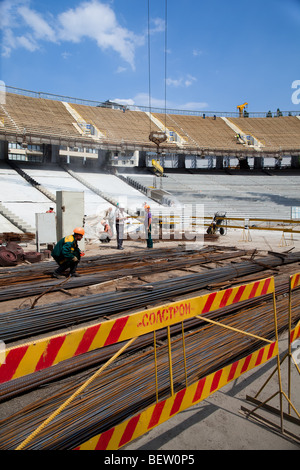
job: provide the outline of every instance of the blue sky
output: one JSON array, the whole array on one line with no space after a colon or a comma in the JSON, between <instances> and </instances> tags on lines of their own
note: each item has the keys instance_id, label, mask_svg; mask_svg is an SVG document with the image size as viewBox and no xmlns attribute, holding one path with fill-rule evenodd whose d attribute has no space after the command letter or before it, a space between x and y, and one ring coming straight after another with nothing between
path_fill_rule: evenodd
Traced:
<instances>
[{"instance_id":1,"label":"blue sky","mask_svg":"<svg viewBox=\"0 0 300 470\"><path fill-rule=\"evenodd\" d=\"M165 108L165 101L168 108L205 111L236 112L236 105L248 102L248 112L262 112L279 108L283 111L300 111L300 0L149 0L150 10L150 72L148 50L148 0L53 0L49 2L37 0L1 0L0 7L2 49L0 79L7 85L25 89L100 101L115 100L132 105L149 106L149 71L150 75L151 106Z\"/></svg>"}]
</instances>

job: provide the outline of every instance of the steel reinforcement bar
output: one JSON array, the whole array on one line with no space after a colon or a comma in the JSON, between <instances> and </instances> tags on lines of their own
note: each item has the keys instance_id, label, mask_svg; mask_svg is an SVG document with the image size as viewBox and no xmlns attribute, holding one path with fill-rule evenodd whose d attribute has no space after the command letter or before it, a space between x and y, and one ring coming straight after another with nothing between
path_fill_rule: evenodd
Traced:
<instances>
[{"instance_id":1,"label":"steel reinforcement bar","mask_svg":"<svg viewBox=\"0 0 300 470\"><path fill-rule=\"evenodd\" d=\"M172 361L174 385L174 393L170 395L170 373L166 357L168 349L165 345L158 348L158 395L156 401L154 391L155 383L153 372L153 349L123 359L94 384L71 405L27 445L31 449L69 449L73 448L104 449L117 449L184 409L200 401L243 373L273 358L277 353L277 342L272 339L274 335L273 304L264 302L259 308L240 311L226 317L224 325L232 327L235 331L229 330L215 325L201 326L195 331L185 333L186 357L189 383L185 382L184 364L182 350L182 337L172 340ZM0 431L5 429L0 440L0 449L11 449L19 446L55 410L64 403L85 379L81 377L66 385L64 389L41 402L28 406L8 419L0 422ZM273 277L262 281L262 285L254 287L255 282L248 285L248 295L252 298L255 289L261 288L261 292L271 292L274 288ZM226 300L225 294L218 298L209 294L204 304L210 313L216 305L222 305ZM246 292L246 287L231 290L233 302ZM282 307L280 317L280 329L286 322L286 306ZM261 347L261 341L268 341L268 346ZM245 336L246 331L254 336ZM85 377L92 375L90 370Z\"/></svg>"},{"instance_id":2,"label":"steel reinforcement bar","mask_svg":"<svg viewBox=\"0 0 300 470\"><path fill-rule=\"evenodd\" d=\"M274 277L200 296L171 303L154 308L123 316L119 318L99 323L88 327L80 328L50 337L40 339L21 345L8 348L5 353L5 362L0 367L0 384L52 366L72 357L86 352L147 334L151 332L177 323L199 315L204 315L212 311L217 310L236 303L266 295L274 292Z\"/></svg>"},{"instance_id":3,"label":"steel reinforcement bar","mask_svg":"<svg viewBox=\"0 0 300 470\"><path fill-rule=\"evenodd\" d=\"M117 292L91 295L86 298L78 298L64 301L63 305L59 303L42 306L37 306L33 309L27 308L11 311L0 315L0 327L1 335L0 339L7 344L22 340L27 338L80 324L86 322L99 320L104 316L120 314L143 308L154 303L167 301L175 297L192 293L215 283L231 280L243 276L275 268L279 266L300 261L300 253L289 253L282 258L274 256L261 257L257 259L250 259L219 268L211 269L207 272L194 274L152 283L149 292L139 288L124 292Z\"/></svg>"}]
</instances>

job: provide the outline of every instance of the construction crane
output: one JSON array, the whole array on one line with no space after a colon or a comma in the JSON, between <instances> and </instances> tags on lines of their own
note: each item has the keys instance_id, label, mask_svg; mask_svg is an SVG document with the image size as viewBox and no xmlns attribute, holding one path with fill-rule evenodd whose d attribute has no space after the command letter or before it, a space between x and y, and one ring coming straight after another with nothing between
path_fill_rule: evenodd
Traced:
<instances>
[{"instance_id":1,"label":"construction crane","mask_svg":"<svg viewBox=\"0 0 300 470\"><path fill-rule=\"evenodd\" d=\"M242 117L243 116L243 112L244 108L249 104L246 102L241 105L238 105L237 108L239 111L239 117Z\"/></svg>"}]
</instances>

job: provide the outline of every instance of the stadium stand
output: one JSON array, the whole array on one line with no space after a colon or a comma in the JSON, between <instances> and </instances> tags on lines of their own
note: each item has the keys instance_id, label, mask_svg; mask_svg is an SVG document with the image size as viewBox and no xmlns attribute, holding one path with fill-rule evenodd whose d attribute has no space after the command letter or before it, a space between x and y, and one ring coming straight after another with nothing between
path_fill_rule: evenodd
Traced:
<instances>
[{"instance_id":1,"label":"stadium stand","mask_svg":"<svg viewBox=\"0 0 300 470\"><path fill-rule=\"evenodd\" d=\"M177 134L184 139L183 147L191 149L223 149L233 151L239 151L240 149L236 142L234 131L219 117L214 118L212 117L201 118L200 116L176 115L166 115L166 127ZM155 114L155 118L162 120L162 115Z\"/></svg>"},{"instance_id":2,"label":"stadium stand","mask_svg":"<svg viewBox=\"0 0 300 470\"><path fill-rule=\"evenodd\" d=\"M264 218L289 219L291 215L291 206L299 206L299 175L275 175L271 176L252 174L247 175L207 174L169 174L168 178L164 178L162 183L164 190L170 194L170 198L182 204L204 204L204 216L213 217L214 213L219 211L226 212L227 217ZM131 175L127 175L150 188L153 183L153 178L149 175Z\"/></svg>"},{"instance_id":3,"label":"stadium stand","mask_svg":"<svg viewBox=\"0 0 300 470\"><path fill-rule=\"evenodd\" d=\"M291 206L300 206L298 196L298 174L274 175L265 171L263 178L254 174L232 176L232 163L235 168L241 168L241 161L249 159L248 168L263 169L264 165L258 166L257 160L270 162L270 166L281 168L281 158L294 168L299 168L300 142L300 116L287 115L270 117L240 117L210 116L198 113L194 115L178 111L159 112L119 106L114 109L110 102L85 104L61 96L49 99L43 95L27 96L18 92L6 92L5 101L0 106L0 151L1 169L0 173L2 218L6 209L23 221L17 226L24 231L35 226L34 213L46 211L57 191L84 191L86 215L93 215L103 211L110 203L115 205L118 198L126 199L128 208L132 210L141 207L153 189L157 189L158 199L152 198L152 207L175 200L180 204L204 204L205 215L211 216L218 210L225 210L228 216L268 217L289 218ZM156 158L165 168L169 168L167 178L155 179L151 171L152 158ZM160 145L160 156L154 142L150 140L149 134L154 131L166 132L168 139ZM236 136L239 129L242 135L254 137L244 142ZM219 169L224 169L223 174L213 174L218 162ZM141 174L142 167L148 168L148 174ZM131 167L129 171L121 165L125 162Z\"/></svg>"},{"instance_id":4,"label":"stadium stand","mask_svg":"<svg viewBox=\"0 0 300 470\"><path fill-rule=\"evenodd\" d=\"M99 210L107 208L107 201L93 192L81 183L75 179L65 171L57 165L44 165L41 167L35 167L31 165L24 165L20 164L19 166L31 177L46 188L49 191L54 194L58 191L67 191L84 192L85 213L88 215L96 214Z\"/></svg>"},{"instance_id":5,"label":"stadium stand","mask_svg":"<svg viewBox=\"0 0 300 470\"><path fill-rule=\"evenodd\" d=\"M275 152L284 149L300 150L300 120L295 116L279 116L281 117L269 118L229 118L229 120L239 127L244 133L252 135L261 142L266 150Z\"/></svg>"},{"instance_id":6,"label":"stadium stand","mask_svg":"<svg viewBox=\"0 0 300 470\"><path fill-rule=\"evenodd\" d=\"M4 129L8 132L37 136L67 137L80 139L81 135L74 125L74 120L71 115L66 109L62 102L58 101L41 98L36 98L10 93L6 93L6 104L1 106L0 117L4 123Z\"/></svg>"},{"instance_id":7,"label":"stadium stand","mask_svg":"<svg viewBox=\"0 0 300 470\"><path fill-rule=\"evenodd\" d=\"M96 188L101 189L106 196L112 198L116 201L122 201L127 209L134 211L138 208L142 208L147 198L143 193L130 186L116 176L114 175L92 172L77 169L73 172L85 181L91 184ZM151 207L159 207L158 203L154 201L151 201Z\"/></svg>"},{"instance_id":8,"label":"stadium stand","mask_svg":"<svg viewBox=\"0 0 300 470\"><path fill-rule=\"evenodd\" d=\"M0 170L1 203L5 209L9 210L13 217L21 222L15 225L23 231L35 231L35 212L46 212L52 202L48 198L35 188L12 168L5 163L1 163ZM2 213L0 207L0 213ZM3 232L2 228L0 231Z\"/></svg>"},{"instance_id":9,"label":"stadium stand","mask_svg":"<svg viewBox=\"0 0 300 470\"><path fill-rule=\"evenodd\" d=\"M219 116L191 115L183 113L152 112L126 108L121 106L115 109L106 103L90 105L67 102L68 98L52 99L28 96L10 92L5 95L5 103L0 104L0 139L8 142L52 144L94 148L105 150L157 151L156 145L149 137L151 132L166 132L167 140L160 145L160 150L166 153L203 156L212 155L222 156L231 155L239 158L261 156L277 153L299 155L300 141L300 121L297 116L262 117L256 118L249 117L245 118ZM252 144L250 139L246 142L236 139L236 129L241 129L242 133L253 137L254 141L262 143L260 147Z\"/></svg>"},{"instance_id":10,"label":"stadium stand","mask_svg":"<svg viewBox=\"0 0 300 470\"><path fill-rule=\"evenodd\" d=\"M158 131L161 129L150 121L149 117L145 112L117 109L113 109L102 107L96 107L74 104L71 106L87 121L97 128L100 133L102 142L106 144L116 145L117 146L121 144L126 145L138 146L151 150L155 150L156 146L151 142L149 140L150 131Z\"/></svg>"}]
</instances>

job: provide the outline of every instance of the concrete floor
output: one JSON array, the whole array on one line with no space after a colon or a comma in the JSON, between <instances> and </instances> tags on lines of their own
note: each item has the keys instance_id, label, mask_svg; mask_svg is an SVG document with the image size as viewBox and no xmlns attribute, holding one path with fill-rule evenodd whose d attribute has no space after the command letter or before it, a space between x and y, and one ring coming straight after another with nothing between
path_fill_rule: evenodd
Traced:
<instances>
[{"instance_id":1,"label":"concrete floor","mask_svg":"<svg viewBox=\"0 0 300 470\"><path fill-rule=\"evenodd\" d=\"M242 406L252 410L254 405L246 401L246 396L254 397L276 366L276 357L268 362L246 373L213 394L208 398L196 405L176 415L167 421L123 448L130 453L131 450L142 450L147 452L154 450L169 451L173 452L178 451L221 450L300 450L300 427L284 420L284 428L298 437L298 443L261 423L251 418L247 418L245 413L240 410ZM292 403L300 413L300 378L294 365L292 371L292 382L293 388ZM262 401L266 400L279 390L277 372L259 396ZM287 392L287 360L281 368L283 390ZM280 426L280 418L262 410L258 413ZM280 341L280 350L285 351L287 347L287 340L284 336ZM274 407L279 408L279 395L270 402ZM283 409L287 412L287 401L283 399Z\"/></svg>"}]
</instances>

